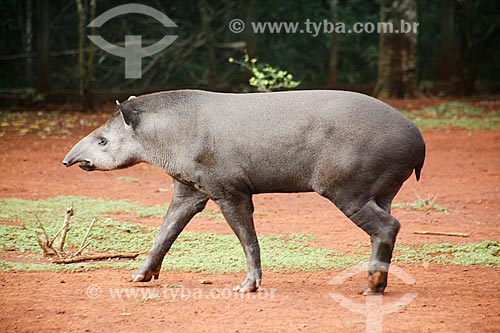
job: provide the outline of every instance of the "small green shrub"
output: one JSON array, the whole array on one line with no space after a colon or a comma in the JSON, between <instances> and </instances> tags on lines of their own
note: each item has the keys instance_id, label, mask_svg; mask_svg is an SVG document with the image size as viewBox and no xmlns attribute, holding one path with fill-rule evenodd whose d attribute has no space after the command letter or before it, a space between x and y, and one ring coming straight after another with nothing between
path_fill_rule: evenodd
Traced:
<instances>
[{"instance_id":1,"label":"small green shrub","mask_svg":"<svg viewBox=\"0 0 500 333\"><path fill-rule=\"evenodd\" d=\"M293 81L293 75L284 70L278 69L268 64L261 65L257 63L257 58L250 58L248 54L246 53L241 61L229 57L228 62L238 64L250 72L252 76L249 80L249 85L255 87L258 91L267 92L284 89L293 89L300 85L301 81Z\"/></svg>"}]
</instances>

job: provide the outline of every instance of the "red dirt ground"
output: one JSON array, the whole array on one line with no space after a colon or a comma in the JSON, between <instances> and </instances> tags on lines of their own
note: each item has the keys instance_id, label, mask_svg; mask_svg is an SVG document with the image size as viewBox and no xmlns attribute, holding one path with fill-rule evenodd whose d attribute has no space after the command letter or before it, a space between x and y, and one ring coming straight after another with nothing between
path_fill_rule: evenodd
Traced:
<instances>
[{"instance_id":1,"label":"red dirt ground","mask_svg":"<svg viewBox=\"0 0 500 333\"><path fill-rule=\"evenodd\" d=\"M232 293L228 289L242 280L245 274L209 275L179 272L161 274L159 280L146 284L128 284L130 272L123 270L99 270L83 273L49 273L1 272L0 332L230 332L290 332L294 331L323 332L359 332L365 330L366 315L353 312L338 303L332 294L341 295L360 306L366 304L377 307L378 299L356 295L357 288L364 284L365 272L357 272L340 284L330 284L331 279L339 275L342 271L300 272L264 272L263 290L248 296ZM433 130L424 132L428 152L422 179L418 184L413 178L406 183L394 202L411 202L416 200L414 191L424 198L436 193L438 204L451 211L449 215L434 211L421 212L395 209L393 214L403 223L398 242L438 242L465 243L500 239L500 131ZM392 277L382 301L385 306L393 305L383 319L383 332L500 332L500 269L427 264L422 266L410 265L399 267L416 281L412 285L400 275ZM63 195L70 195L129 200L151 205L168 203L172 192L171 181L162 171L147 165L139 165L126 170L86 173L75 167L66 170L60 162L65 154L78 139L80 133L67 138L48 138L8 136L1 138L0 151L1 172L0 197L35 199ZM258 234L295 233L315 234L320 245L347 252L354 250L352 242L369 243L368 236L358 229L327 201L315 194L272 194L255 196L256 213L255 221ZM225 222L206 219L194 219L186 230L232 233ZM415 235L416 230L447 231L471 233L469 238ZM131 176L140 180L137 184L116 179L122 176ZM410 293L417 295L408 305L400 298ZM144 219L145 224L160 225L159 219ZM121 288L127 288L128 295L116 296Z\"/></svg>"}]
</instances>

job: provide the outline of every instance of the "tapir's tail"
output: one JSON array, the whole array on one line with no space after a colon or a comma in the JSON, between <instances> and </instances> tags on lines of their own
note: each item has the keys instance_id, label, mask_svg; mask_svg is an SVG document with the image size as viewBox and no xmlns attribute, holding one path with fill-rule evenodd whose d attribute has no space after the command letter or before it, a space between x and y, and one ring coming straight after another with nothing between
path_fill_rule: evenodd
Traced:
<instances>
[{"instance_id":1,"label":"tapir's tail","mask_svg":"<svg viewBox=\"0 0 500 333\"><path fill-rule=\"evenodd\" d=\"M421 170L423 166L423 163L420 164L420 165L415 168L415 170L416 180L419 181L420 179Z\"/></svg>"},{"instance_id":2,"label":"tapir's tail","mask_svg":"<svg viewBox=\"0 0 500 333\"><path fill-rule=\"evenodd\" d=\"M422 147L420 154L419 163L416 165L414 171L415 169L416 180L419 181L420 179L421 170L422 170L424 163L426 150L425 145L422 141L423 144Z\"/></svg>"}]
</instances>

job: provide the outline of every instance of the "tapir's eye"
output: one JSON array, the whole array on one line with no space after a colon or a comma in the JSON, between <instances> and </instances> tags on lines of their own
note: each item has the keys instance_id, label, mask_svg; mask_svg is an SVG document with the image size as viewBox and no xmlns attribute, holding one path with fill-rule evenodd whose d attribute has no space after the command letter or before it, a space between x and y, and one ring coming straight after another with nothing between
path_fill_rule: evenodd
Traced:
<instances>
[{"instance_id":1,"label":"tapir's eye","mask_svg":"<svg viewBox=\"0 0 500 333\"><path fill-rule=\"evenodd\" d=\"M102 137L98 139L100 140L99 141L98 144L102 146L106 145L108 141L107 140L106 138Z\"/></svg>"}]
</instances>

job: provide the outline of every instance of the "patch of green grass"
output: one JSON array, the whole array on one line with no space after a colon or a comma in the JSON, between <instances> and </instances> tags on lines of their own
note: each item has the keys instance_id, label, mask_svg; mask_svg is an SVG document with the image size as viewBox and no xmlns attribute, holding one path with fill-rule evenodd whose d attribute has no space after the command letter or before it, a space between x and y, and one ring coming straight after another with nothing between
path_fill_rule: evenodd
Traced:
<instances>
[{"instance_id":1,"label":"patch of green grass","mask_svg":"<svg viewBox=\"0 0 500 333\"><path fill-rule=\"evenodd\" d=\"M136 261L124 260L113 260L94 262L87 262L61 265L52 263L44 262L41 253L37 258L39 262L20 262L4 260L0 260L0 271L10 272L11 271L37 272L41 271L60 272L80 272L106 268L134 270L139 268L141 263L140 260L144 259L144 257L138 257L142 259Z\"/></svg>"},{"instance_id":2,"label":"patch of green grass","mask_svg":"<svg viewBox=\"0 0 500 333\"><path fill-rule=\"evenodd\" d=\"M408 210L420 210L424 211L433 210L437 211L442 212L447 215L451 213L445 208L437 204L431 199L419 199L415 201L410 203L396 203L392 205L392 208L396 208Z\"/></svg>"},{"instance_id":3,"label":"patch of green grass","mask_svg":"<svg viewBox=\"0 0 500 333\"><path fill-rule=\"evenodd\" d=\"M150 300L151 300L159 299L161 297L160 294L155 293L157 294L146 295L148 296L143 296L142 301L142 302L146 302Z\"/></svg>"},{"instance_id":4,"label":"patch of green grass","mask_svg":"<svg viewBox=\"0 0 500 333\"><path fill-rule=\"evenodd\" d=\"M140 181L139 179L134 177L128 176L125 176L121 177L117 177L116 179L121 181L135 183L139 183Z\"/></svg>"},{"instance_id":5,"label":"patch of green grass","mask_svg":"<svg viewBox=\"0 0 500 333\"><path fill-rule=\"evenodd\" d=\"M152 245L158 231L156 227L148 227L134 223L125 223L110 218L105 215L113 211L138 212L147 207L121 200L107 200L73 197L59 197L41 200L0 199L0 221L22 222L22 225L11 225L0 224L0 251L12 251L23 260L0 260L0 271L82 271L100 268L122 268L132 270L139 268ZM327 248L314 245L315 235L292 234L286 235L259 235L263 268L272 271L316 271L326 269L343 269L368 260L369 256L369 248L359 250L349 255ZM238 272L245 271L246 265L244 252L235 235L223 235L211 233L182 232L164 260L163 271L178 270L189 272L218 273ZM43 222L49 234L54 234L59 230L67 205L74 204L74 214L66 243L68 249L78 247L92 217L98 218L90 237L92 251L103 252L138 252L142 254L138 260L113 260L63 265L49 263L43 258L35 237L38 226L35 215ZM409 263L434 262L443 264L499 266L500 242L487 241L463 245L441 244L397 244L395 255L395 263Z\"/></svg>"},{"instance_id":6,"label":"patch of green grass","mask_svg":"<svg viewBox=\"0 0 500 333\"><path fill-rule=\"evenodd\" d=\"M168 210L168 205L157 205L155 206L138 208L135 212L138 217L154 217L163 218ZM219 211L207 208L205 208L202 212L198 213L195 217L205 218L217 220L223 220L224 218L222 214Z\"/></svg>"},{"instance_id":7,"label":"patch of green grass","mask_svg":"<svg viewBox=\"0 0 500 333\"><path fill-rule=\"evenodd\" d=\"M12 222L22 222L21 226L0 224L0 251L16 251L40 259L41 255L32 255L41 252L34 233L39 230L36 215L41 220L50 235L54 235L60 228L67 206L73 205L74 213L66 242L66 249L75 248L79 246L88 226L89 220L94 217L98 218L90 237L90 250L100 252L138 252L144 254L149 251L159 229L129 222L124 223L108 217L106 214L118 211L123 212L135 213L140 216L155 216L166 212L167 206L144 207L122 200L108 200L74 197L57 197L44 200L33 201L8 198L0 199L0 220ZM222 235L211 233L182 232L164 261L164 270L180 270L192 272L219 273L244 271L246 267L244 253L235 235ZM259 237L262 250L263 267L272 270L299 270L312 271L323 269L345 268L357 262L354 257L343 255L330 249L313 246L314 235L264 235ZM0 270L62 270L69 271L93 269L97 267L121 267L135 269L139 266L140 261L109 261L102 263L89 263L61 266L44 262L23 263L0 261ZM200 215L211 218L218 218L217 214L209 211Z\"/></svg>"},{"instance_id":8,"label":"patch of green grass","mask_svg":"<svg viewBox=\"0 0 500 333\"><path fill-rule=\"evenodd\" d=\"M398 263L416 263L427 262L443 264L461 265L465 266L478 265L482 265L486 267L500 267L500 242L486 240L478 243L472 243L460 245L447 243L429 244L414 244L410 245L406 244L396 245L394 260Z\"/></svg>"},{"instance_id":9,"label":"patch of green grass","mask_svg":"<svg viewBox=\"0 0 500 333\"><path fill-rule=\"evenodd\" d=\"M164 261L164 268L193 272L216 273L237 272L244 271L246 267L245 254L235 235L222 235L211 233L201 233L186 232L181 234ZM259 242L261 247L262 265L264 269L276 271L286 270L301 271L317 271L323 269L343 269L360 262L360 258L348 255L329 249L311 245L310 241L315 239L313 235L260 235Z\"/></svg>"},{"instance_id":10,"label":"patch of green grass","mask_svg":"<svg viewBox=\"0 0 500 333\"><path fill-rule=\"evenodd\" d=\"M206 208L201 212L194 216L196 217L205 218L217 220L224 220L224 217L221 212L217 211L218 210L208 209Z\"/></svg>"},{"instance_id":11,"label":"patch of green grass","mask_svg":"<svg viewBox=\"0 0 500 333\"><path fill-rule=\"evenodd\" d=\"M353 320L345 322L346 325L351 326L359 324L363 324L367 321L365 319L361 319L359 320Z\"/></svg>"},{"instance_id":12,"label":"patch of green grass","mask_svg":"<svg viewBox=\"0 0 500 333\"><path fill-rule=\"evenodd\" d=\"M168 209L168 205L155 205L157 206L146 207L142 207L136 210L136 213L138 217L155 217L160 218L164 217Z\"/></svg>"},{"instance_id":13,"label":"patch of green grass","mask_svg":"<svg viewBox=\"0 0 500 333\"><path fill-rule=\"evenodd\" d=\"M44 225L49 235L55 235L61 227L67 206L74 205L74 214L71 220L71 226L66 243L66 248L78 247L82 240L92 218L96 217L98 221L92 230L91 244L90 248L94 251L121 251L125 249L134 252L144 251L143 243L150 244L157 230L137 224L120 222L108 217L108 214L115 212L133 213L140 217L152 216L157 217L163 217L168 207L162 206L146 207L123 200L107 200L90 198L66 196L62 196L47 199L31 201L12 198L0 198L0 221L20 222L23 226L16 226L0 225L0 251L15 250L20 252L29 251L34 252L38 250L39 246L36 240L35 231L39 231L37 217ZM215 211L202 212L201 216L208 218L219 218Z\"/></svg>"},{"instance_id":14,"label":"patch of green grass","mask_svg":"<svg viewBox=\"0 0 500 333\"><path fill-rule=\"evenodd\" d=\"M110 218L105 214L118 211L132 213L140 209L140 205L121 200L106 200L77 197L57 197L44 200L33 201L8 198L0 198L0 220L14 222L21 222L23 226L0 225L0 250L15 250L21 252L27 251L36 252L40 250L35 236L36 231L40 231L36 217L43 223L49 235L55 235L61 227L67 206L73 205L74 213L66 242L66 249L78 247L82 240L88 227L88 224L92 218L96 217L98 221L92 230L90 248L94 251L102 252L107 251L120 251L126 248L132 252L139 252L144 251L142 243L146 242L150 243L152 232L149 228L136 224L119 222Z\"/></svg>"},{"instance_id":15,"label":"patch of green grass","mask_svg":"<svg viewBox=\"0 0 500 333\"><path fill-rule=\"evenodd\" d=\"M410 112L406 111L401 111L407 116L415 122L420 128L447 128L452 127L463 128L469 130L475 130L484 129L495 130L500 129L500 110L494 111L487 111L462 102L451 102Z\"/></svg>"}]
</instances>

